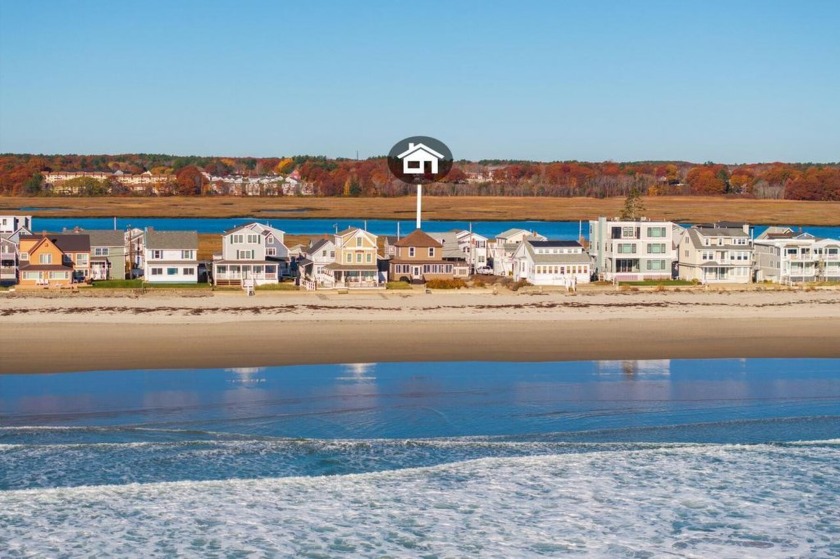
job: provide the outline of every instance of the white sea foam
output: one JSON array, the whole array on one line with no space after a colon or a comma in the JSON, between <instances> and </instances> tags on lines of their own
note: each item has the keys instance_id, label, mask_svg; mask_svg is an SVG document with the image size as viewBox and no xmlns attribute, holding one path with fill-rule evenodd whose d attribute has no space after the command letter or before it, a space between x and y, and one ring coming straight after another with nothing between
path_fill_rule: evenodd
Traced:
<instances>
[{"instance_id":1,"label":"white sea foam","mask_svg":"<svg viewBox=\"0 0 840 559\"><path fill-rule=\"evenodd\" d=\"M343 476L226 481L160 483L0 492L0 547L10 557L53 556L140 557L169 556L208 557L247 556L330 557L334 556L533 557L577 553L600 557L783 557L794 556L827 557L840 555L840 456L835 446L816 443L809 445L689 445L618 451L509 458L485 458L432 467Z\"/></svg>"}]
</instances>

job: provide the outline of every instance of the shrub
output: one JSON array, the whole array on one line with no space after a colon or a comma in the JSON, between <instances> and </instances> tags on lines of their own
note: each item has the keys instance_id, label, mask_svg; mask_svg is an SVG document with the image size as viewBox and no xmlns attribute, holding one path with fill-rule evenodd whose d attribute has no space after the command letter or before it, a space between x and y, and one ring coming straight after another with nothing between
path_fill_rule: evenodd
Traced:
<instances>
[{"instance_id":1,"label":"shrub","mask_svg":"<svg viewBox=\"0 0 840 559\"><path fill-rule=\"evenodd\" d=\"M411 285L407 282L403 281L391 281L386 283L386 289L391 290L399 290L412 289Z\"/></svg>"},{"instance_id":2,"label":"shrub","mask_svg":"<svg viewBox=\"0 0 840 559\"><path fill-rule=\"evenodd\" d=\"M431 289L458 289L466 287L466 283L463 279L457 278L451 279L431 279L426 282L426 288Z\"/></svg>"},{"instance_id":3,"label":"shrub","mask_svg":"<svg viewBox=\"0 0 840 559\"><path fill-rule=\"evenodd\" d=\"M524 279L521 279L517 281L512 283L508 286L511 291L518 291L520 288L531 285L528 281Z\"/></svg>"}]
</instances>

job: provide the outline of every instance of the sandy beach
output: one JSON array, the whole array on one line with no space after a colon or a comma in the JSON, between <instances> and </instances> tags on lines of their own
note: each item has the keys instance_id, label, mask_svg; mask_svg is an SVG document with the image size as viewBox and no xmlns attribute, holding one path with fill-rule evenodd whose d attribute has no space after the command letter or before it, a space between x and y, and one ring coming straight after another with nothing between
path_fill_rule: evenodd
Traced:
<instances>
[{"instance_id":1,"label":"sandy beach","mask_svg":"<svg viewBox=\"0 0 840 559\"><path fill-rule=\"evenodd\" d=\"M362 293L262 293L250 298L236 292L78 294L55 296L17 293L0 295L0 373L38 373L86 370L247 367L291 364L402 361L516 361L770 357L840 357L840 291L586 293L588 294L456 292L451 293L387 292Z\"/></svg>"}]
</instances>

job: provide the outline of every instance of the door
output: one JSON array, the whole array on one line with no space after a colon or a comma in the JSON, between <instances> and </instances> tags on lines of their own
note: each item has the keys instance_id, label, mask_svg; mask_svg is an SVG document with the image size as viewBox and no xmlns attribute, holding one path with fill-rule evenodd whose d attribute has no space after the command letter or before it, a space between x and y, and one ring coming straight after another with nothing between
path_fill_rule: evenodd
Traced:
<instances>
[{"instance_id":1,"label":"door","mask_svg":"<svg viewBox=\"0 0 840 559\"><path fill-rule=\"evenodd\" d=\"M413 270L412 274L413 278L418 279L422 278L421 277L421 270L420 266L413 266Z\"/></svg>"}]
</instances>

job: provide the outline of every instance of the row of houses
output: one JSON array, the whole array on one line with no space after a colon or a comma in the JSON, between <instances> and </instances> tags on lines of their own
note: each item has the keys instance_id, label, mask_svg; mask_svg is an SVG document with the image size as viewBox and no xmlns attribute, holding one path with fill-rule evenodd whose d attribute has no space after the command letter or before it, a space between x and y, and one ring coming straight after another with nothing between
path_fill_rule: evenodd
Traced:
<instances>
[{"instance_id":1,"label":"row of houses","mask_svg":"<svg viewBox=\"0 0 840 559\"><path fill-rule=\"evenodd\" d=\"M222 251L204 263L198 260L198 234L193 231L157 231L152 228L123 231L74 230L57 233L33 233L30 216L0 216L0 282L27 285L68 285L75 282L142 277L149 283L193 283L206 280L220 286L257 286L293 279L306 289L381 288L388 281L426 282L435 279L465 278L477 273L504 276L538 285L569 286L597 280L614 281L665 280L676 278L708 284L720 283L840 281L840 240L823 239L789 228L771 227L754 239L749 225L731 223L701 224L686 228L672 222L641 220L635 221L601 218L589 222L589 240L553 240L527 229L509 229L490 239L469 230L455 230L438 233L417 229L404 237L383 236L355 227L316 239L306 245L287 247L283 230L261 223L245 224L222 234Z\"/></svg>"}]
</instances>

